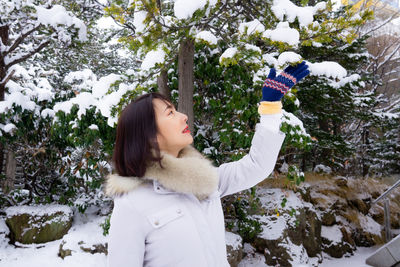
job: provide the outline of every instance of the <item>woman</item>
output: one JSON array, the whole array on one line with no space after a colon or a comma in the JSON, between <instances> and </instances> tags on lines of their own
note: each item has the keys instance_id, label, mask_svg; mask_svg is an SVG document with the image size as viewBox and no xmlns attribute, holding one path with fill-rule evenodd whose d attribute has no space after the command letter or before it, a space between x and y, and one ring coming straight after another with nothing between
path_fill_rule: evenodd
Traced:
<instances>
[{"instance_id":1,"label":"woman","mask_svg":"<svg viewBox=\"0 0 400 267\"><path fill-rule=\"evenodd\" d=\"M278 77L272 68L263 88L263 96L259 111L261 118L253 138L250 153L237 162L226 163L216 168L190 145L193 141L187 123L187 116L177 111L168 99L158 93L152 93L141 96L125 108L118 121L116 144L113 159L117 173L108 177L106 187L106 193L114 198L114 207L110 222L110 232L108 246L108 267L136 266L205 267L218 267L229 266L226 253L224 219L220 198L253 187L264 179L272 172L285 136L279 129L281 113L281 97L298 81L310 73L304 62L294 67L288 67Z\"/></svg>"}]
</instances>

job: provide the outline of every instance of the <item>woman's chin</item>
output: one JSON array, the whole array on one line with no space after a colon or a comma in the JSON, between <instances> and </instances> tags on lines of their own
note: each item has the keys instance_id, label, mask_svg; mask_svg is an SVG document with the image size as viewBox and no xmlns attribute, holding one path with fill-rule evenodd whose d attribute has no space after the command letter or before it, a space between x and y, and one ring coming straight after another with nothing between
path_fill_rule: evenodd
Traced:
<instances>
[{"instance_id":1,"label":"woman's chin","mask_svg":"<svg viewBox=\"0 0 400 267\"><path fill-rule=\"evenodd\" d=\"M192 144L194 139L193 138L191 135L192 134L187 134L187 137L184 139L187 139L187 141L185 145L185 146L188 145Z\"/></svg>"}]
</instances>

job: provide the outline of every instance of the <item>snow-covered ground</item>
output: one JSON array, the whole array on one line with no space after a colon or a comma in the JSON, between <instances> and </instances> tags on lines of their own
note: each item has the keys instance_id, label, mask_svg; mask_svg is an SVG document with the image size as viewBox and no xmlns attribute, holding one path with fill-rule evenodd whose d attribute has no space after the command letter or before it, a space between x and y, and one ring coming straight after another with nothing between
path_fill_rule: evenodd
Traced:
<instances>
[{"instance_id":1,"label":"snow-covered ground","mask_svg":"<svg viewBox=\"0 0 400 267\"><path fill-rule=\"evenodd\" d=\"M0 267L20 267L24 266L35 267L93 267L106 267L106 255L102 253L92 254L83 251L80 247L90 247L95 244L104 244L108 239L102 235L103 230L100 225L105 220L105 216L97 216L95 210L92 211L88 210L85 215L77 213L74 219L74 223L68 233L63 239L43 244L25 245L19 244L20 247L16 248L8 243L8 239L5 237L8 230L3 217L0 220ZM324 255L323 263L318 266L324 267L349 266L355 266L359 267L366 266L365 259L378 248L358 248L354 255L350 257L338 259L329 258L329 256ZM242 261L239 266L242 267L252 266L256 267L267 266L264 262L264 256L258 253L254 253L254 249L249 244L245 244L245 250L248 255ZM63 259L57 256L60 245L64 242L63 249L72 249L72 256L67 256ZM314 264L319 260L315 259ZM83 245L80 241L84 241Z\"/></svg>"},{"instance_id":2,"label":"snow-covered ground","mask_svg":"<svg viewBox=\"0 0 400 267\"><path fill-rule=\"evenodd\" d=\"M96 216L98 209L91 211L89 208L84 215L76 212L74 216L74 222L70 230L62 239L42 244L36 244L28 245L18 244L18 249L8 243L9 239L4 237L9 230L5 223L4 218L0 218L0 267L21 267L25 266L36 267L81 267L106 267L106 254L92 254L83 251L80 247L90 248L94 244L104 244L108 238L103 236L103 230L100 225L105 220L106 216ZM57 256L59 251L60 245L65 241L62 249L72 249L72 256L67 256L63 259ZM79 242L84 240L84 244Z\"/></svg>"},{"instance_id":3,"label":"snow-covered ground","mask_svg":"<svg viewBox=\"0 0 400 267\"><path fill-rule=\"evenodd\" d=\"M365 267L370 266L365 264L365 260L378 248L365 248L359 247L353 256L349 257L340 258L340 259L331 258L325 254L326 258L324 258L323 262L317 266L324 267L339 267L346 266ZM263 255L257 253L257 254L244 258L238 267L245 267L249 266L254 267L269 267L270 265L265 264ZM304 267L309 265L300 265L296 267Z\"/></svg>"}]
</instances>

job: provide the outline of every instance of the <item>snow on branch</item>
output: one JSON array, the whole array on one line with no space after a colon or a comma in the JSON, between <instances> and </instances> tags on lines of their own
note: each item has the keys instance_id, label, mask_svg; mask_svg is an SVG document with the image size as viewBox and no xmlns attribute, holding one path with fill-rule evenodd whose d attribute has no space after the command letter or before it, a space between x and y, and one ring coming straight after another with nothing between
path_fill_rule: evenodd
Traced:
<instances>
[{"instance_id":1,"label":"snow on branch","mask_svg":"<svg viewBox=\"0 0 400 267\"><path fill-rule=\"evenodd\" d=\"M26 31L21 34L15 41L8 50L5 51L3 55L4 57L6 56L15 50L22 42L22 41L32 33L40 28L40 25L37 26L32 28Z\"/></svg>"},{"instance_id":2,"label":"snow on branch","mask_svg":"<svg viewBox=\"0 0 400 267\"><path fill-rule=\"evenodd\" d=\"M51 42L48 40L43 42L34 49L24 55L19 54L15 56L10 58L6 57L4 61L5 61L6 69L16 64L18 64L25 61L25 60L29 58L35 54L39 52L49 44Z\"/></svg>"},{"instance_id":3,"label":"snow on branch","mask_svg":"<svg viewBox=\"0 0 400 267\"><path fill-rule=\"evenodd\" d=\"M389 62L395 54L399 51L400 47L400 44L397 44L397 45L389 55L385 57L385 58L382 62L378 64L377 69L378 69Z\"/></svg>"},{"instance_id":4,"label":"snow on branch","mask_svg":"<svg viewBox=\"0 0 400 267\"><path fill-rule=\"evenodd\" d=\"M83 21L69 14L66 9L62 6L58 5L54 5L51 9L47 9L40 6L35 6L37 13L37 18L38 22L44 25L51 26L56 29L58 25L75 26L78 30L79 41L87 41L87 30L86 26Z\"/></svg>"}]
</instances>

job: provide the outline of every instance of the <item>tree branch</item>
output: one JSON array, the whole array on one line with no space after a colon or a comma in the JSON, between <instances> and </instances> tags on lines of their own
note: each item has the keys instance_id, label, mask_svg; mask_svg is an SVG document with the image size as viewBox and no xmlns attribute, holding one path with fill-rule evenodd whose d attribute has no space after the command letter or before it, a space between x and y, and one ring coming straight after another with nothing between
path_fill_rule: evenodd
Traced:
<instances>
[{"instance_id":1,"label":"tree branch","mask_svg":"<svg viewBox=\"0 0 400 267\"><path fill-rule=\"evenodd\" d=\"M14 70L12 70L10 74L3 79L3 81L1 81L0 86L1 87L5 86L10 79L11 79L15 72L15 68Z\"/></svg>"},{"instance_id":2,"label":"tree branch","mask_svg":"<svg viewBox=\"0 0 400 267\"><path fill-rule=\"evenodd\" d=\"M50 43L50 41L46 41L46 42L41 43L38 47L29 53L9 63L5 66L6 70L10 68L12 66L16 64L18 64L25 61L26 60L30 57L39 52Z\"/></svg>"},{"instance_id":3,"label":"tree branch","mask_svg":"<svg viewBox=\"0 0 400 267\"><path fill-rule=\"evenodd\" d=\"M390 17L384 21L383 22L382 24L376 26L370 30L365 33L364 33L359 37L362 37L366 35L369 35L370 33L375 31L382 27L391 21L396 17L398 16L400 12L397 12L395 13Z\"/></svg>"},{"instance_id":4,"label":"tree branch","mask_svg":"<svg viewBox=\"0 0 400 267\"><path fill-rule=\"evenodd\" d=\"M15 50L21 43L25 38L35 31L40 28L41 24L39 24L39 25L24 33L15 40L15 41L8 51L5 51L4 55L2 56L4 57L6 56Z\"/></svg>"}]
</instances>

